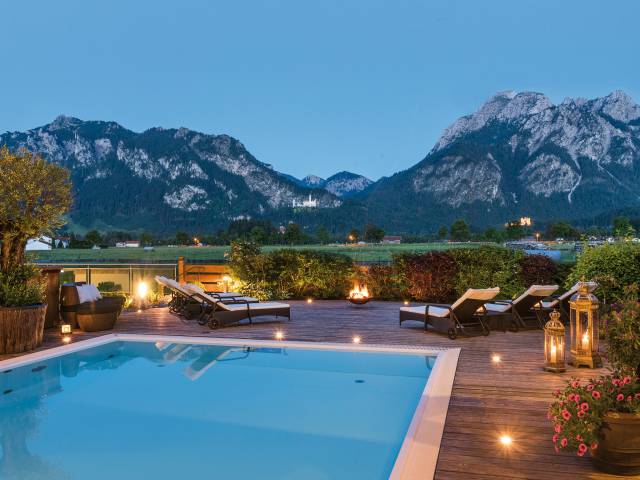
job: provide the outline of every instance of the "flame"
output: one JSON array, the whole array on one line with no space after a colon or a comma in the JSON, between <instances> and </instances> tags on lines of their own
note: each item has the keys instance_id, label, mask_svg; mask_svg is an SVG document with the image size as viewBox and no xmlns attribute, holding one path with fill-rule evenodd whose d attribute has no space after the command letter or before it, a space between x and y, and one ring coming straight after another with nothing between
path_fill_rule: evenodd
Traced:
<instances>
[{"instance_id":1,"label":"flame","mask_svg":"<svg viewBox=\"0 0 640 480\"><path fill-rule=\"evenodd\" d=\"M367 286L356 283L355 283L353 288L349 293L349 298L356 299L360 299L369 298L369 294Z\"/></svg>"}]
</instances>

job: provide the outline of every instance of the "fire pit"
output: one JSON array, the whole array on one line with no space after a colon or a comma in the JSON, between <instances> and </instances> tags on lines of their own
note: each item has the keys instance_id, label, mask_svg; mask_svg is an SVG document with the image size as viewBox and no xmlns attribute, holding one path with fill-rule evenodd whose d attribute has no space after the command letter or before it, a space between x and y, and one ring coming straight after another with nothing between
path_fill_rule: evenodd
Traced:
<instances>
[{"instance_id":1,"label":"fire pit","mask_svg":"<svg viewBox=\"0 0 640 480\"><path fill-rule=\"evenodd\" d=\"M368 302L370 298L367 286L363 284L356 283L353 288L349 293L348 300L352 303L358 305L362 305Z\"/></svg>"}]
</instances>

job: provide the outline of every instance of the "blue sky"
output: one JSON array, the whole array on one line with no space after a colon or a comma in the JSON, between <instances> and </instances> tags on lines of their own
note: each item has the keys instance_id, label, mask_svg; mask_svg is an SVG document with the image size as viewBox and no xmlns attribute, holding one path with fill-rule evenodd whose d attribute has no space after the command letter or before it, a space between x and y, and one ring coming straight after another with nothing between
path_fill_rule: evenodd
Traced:
<instances>
[{"instance_id":1,"label":"blue sky","mask_svg":"<svg viewBox=\"0 0 640 480\"><path fill-rule=\"evenodd\" d=\"M640 102L640 67L637 31L640 14L640 1L476 0L419 1L337 0L225 0L121 0L99 1L73 0L25 0L2 3L0 35L0 131L23 130L46 124L61 113L85 119L114 120L137 132L154 126L191 128L209 133L227 133L241 140L258 159L273 164L276 169L299 176L309 173L327 176L345 168L375 179L412 166L429 151L445 127L460 116L474 110L493 93L508 89L541 91L557 102L568 96L597 97L622 88Z\"/></svg>"}]
</instances>

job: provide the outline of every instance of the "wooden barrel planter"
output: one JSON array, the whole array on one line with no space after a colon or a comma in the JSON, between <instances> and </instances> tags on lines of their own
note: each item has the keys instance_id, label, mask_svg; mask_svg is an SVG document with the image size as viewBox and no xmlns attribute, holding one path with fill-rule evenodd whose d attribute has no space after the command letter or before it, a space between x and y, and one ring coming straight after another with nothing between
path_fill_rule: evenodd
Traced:
<instances>
[{"instance_id":1,"label":"wooden barrel planter","mask_svg":"<svg viewBox=\"0 0 640 480\"><path fill-rule=\"evenodd\" d=\"M0 307L0 354L9 354L20 353L34 349L41 345L43 340L45 317L47 307L46 303L37 305L20 307Z\"/></svg>"},{"instance_id":2,"label":"wooden barrel planter","mask_svg":"<svg viewBox=\"0 0 640 480\"><path fill-rule=\"evenodd\" d=\"M640 414L628 413L610 412L605 415L603 424L600 431L601 437L598 448L594 451L593 460L595 465L599 470L609 473L620 475L635 475L640 474Z\"/></svg>"}]
</instances>

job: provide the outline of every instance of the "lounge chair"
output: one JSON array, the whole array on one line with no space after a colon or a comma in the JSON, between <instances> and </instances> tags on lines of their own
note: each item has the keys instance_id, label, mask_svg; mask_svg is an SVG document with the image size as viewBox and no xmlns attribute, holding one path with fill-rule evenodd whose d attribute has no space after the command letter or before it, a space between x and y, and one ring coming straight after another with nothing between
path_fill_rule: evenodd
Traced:
<instances>
[{"instance_id":1,"label":"lounge chair","mask_svg":"<svg viewBox=\"0 0 640 480\"><path fill-rule=\"evenodd\" d=\"M193 297L191 293L187 291L176 281L162 276L156 276L155 279L157 283L167 288L171 291L171 299L168 304L169 311L173 313L184 317L187 319L192 319L199 315L201 311L201 302Z\"/></svg>"},{"instance_id":2,"label":"lounge chair","mask_svg":"<svg viewBox=\"0 0 640 480\"><path fill-rule=\"evenodd\" d=\"M225 303L206 293L202 292L194 292L194 296L202 301L204 306L202 313L198 321L203 325L208 324L211 329L215 329L237 323L248 318L250 325L254 318L260 316L266 316L285 317L290 319L290 305L276 302L254 302L246 301L243 303L238 302L232 303Z\"/></svg>"},{"instance_id":3,"label":"lounge chair","mask_svg":"<svg viewBox=\"0 0 640 480\"><path fill-rule=\"evenodd\" d=\"M563 322L568 323L569 319L569 310L570 312L569 302L572 296L577 293L580 282L578 282L563 294L559 296L552 295L551 297L541 302L541 306L545 309L558 309L561 314L561 318ZM591 293L598 287L598 283L594 281L587 282L589 294Z\"/></svg>"},{"instance_id":4,"label":"lounge chair","mask_svg":"<svg viewBox=\"0 0 640 480\"><path fill-rule=\"evenodd\" d=\"M558 289L558 285L532 285L522 294L514 300L501 300L486 304L485 307L488 315L503 315L510 318L513 330L543 328L545 323L544 313L549 311L549 308L543 307L542 301L553 294Z\"/></svg>"},{"instance_id":5,"label":"lounge chair","mask_svg":"<svg viewBox=\"0 0 640 480\"><path fill-rule=\"evenodd\" d=\"M230 304L235 303L257 303L260 301L256 298L242 295L241 293L229 292L205 292L205 290L196 285L188 283L181 287L192 295L199 293L206 293L213 298L224 303Z\"/></svg>"},{"instance_id":6,"label":"lounge chair","mask_svg":"<svg viewBox=\"0 0 640 480\"><path fill-rule=\"evenodd\" d=\"M414 320L424 322L425 331L430 326L435 330L442 333L447 333L450 339L454 339L460 334L471 335L475 334L488 335L490 331L485 321L486 312L483 305L497 296L500 291L498 287L486 289L469 289L457 300L452 305L429 303L424 306L400 308L400 315L399 320L400 324L407 320Z\"/></svg>"}]
</instances>

